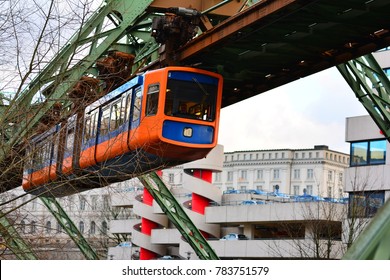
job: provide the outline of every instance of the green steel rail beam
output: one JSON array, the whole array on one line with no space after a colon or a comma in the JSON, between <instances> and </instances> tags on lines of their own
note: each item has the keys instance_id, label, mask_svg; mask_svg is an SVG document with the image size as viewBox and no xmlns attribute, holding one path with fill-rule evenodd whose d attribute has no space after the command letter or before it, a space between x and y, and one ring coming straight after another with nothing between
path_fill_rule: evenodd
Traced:
<instances>
[{"instance_id":1,"label":"green steel rail beam","mask_svg":"<svg viewBox=\"0 0 390 280\"><path fill-rule=\"evenodd\" d=\"M99 258L97 254L94 250L88 243L69 217L61 206L55 198L49 197L40 197L41 200L66 232L69 236L76 244L80 250L87 260L98 260Z\"/></svg>"},{"instance_id":2,"label":"green steel rail beam","mask_svg":"<svg viewBox=\"0 0 390 280\"><path fill-rule=\"evenodd\" d=\"M76 33L70 41L44 68L33 80L28 88L24 91L14 100L10 104L8 108L0 117L0 123L3 125L14 122L14 113L19 112L27 112L31 113L28 120L23 120L19 122L17 128L6 135L7 142L3 144L0 150L0 161L3 161L6 155L10 153L11 149L33 129L39 121L49 110L54 104L60 100L68 100L66 93L73 87L80 78L91 70L96 62L111 46L122 38L129 32L130 28L136 24L137 20L141 20L147 8L154 0L131 1L121 0L107 0L105 4L96 12L91 17L88 21L84 23L80 31ZM46 101L34 109L31 105L34 96L38 93L50 87L54 87L47 94ZM115 20L114 27L107 31L102 33L101 27L106 17L112 21ZM73 66L77 52L82 49L89 49L88 54L80 60ZM4 128L3 133L8 132Z\"/></svg>"},{"instance_id":3,"label":"green steel rail beam","mask_svg":"<svg viewBox=\"0 0 390 280\"><path fill-rule=\"evenodd\" d=\"M353 90L356 96L366 109L374 121L384 134L388 141L390 141L390 81L372 54L369 54L337 66L338 69ZM379 211L374 218L345 254L343 259L390 259L390 199Z\"/></svg>"},{"instance_id":4,"label":"green steel rail beam","mask_svg":"<svg viewBox=\"0 0 390 280\"><path fill-rule=\"evenodd\" d=\"M176 227L193 249L199 258L203 260L219 260L219 258L207 241L198 229L193 223L181 206L158 175L154 171L148 174L140 176L138 178L144 186L150 193L170 220Z\"/></svg>"},{"instance_id":5,"label":"green steel rail beam","mask_svg":"<svg viewBox=\"0 0 390 280\"><path fill-rule=\"evenodd\" d=\"M390 81L372 54L369 54L337 66L338 69L353 91L360 102L361 102L388 140L390 140Z\"/></svg>"},{"instance_id":6,"label":"green steel rail beam","mask_svg":"<svg viewBox=\"0 0 390 280\"><path fill-rule=\"evenodd\" d=\"M4 238L7 248L10 249L19 260L36 260L38 259L34 252L32 251L30 246L23 240L13 225L3 213L0 209L0 235Z\"/></svg>"}]
</instances>

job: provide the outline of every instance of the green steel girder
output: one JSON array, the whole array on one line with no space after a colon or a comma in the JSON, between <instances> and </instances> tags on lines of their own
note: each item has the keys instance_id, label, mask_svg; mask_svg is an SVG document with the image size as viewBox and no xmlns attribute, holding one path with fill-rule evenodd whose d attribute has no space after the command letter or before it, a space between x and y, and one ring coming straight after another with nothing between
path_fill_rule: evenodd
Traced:
<instances>
[{"instance_id":1,"label":"green steel girder","mask_svg":"<svg viewBox=\"0 0 390 280\"><path fill-rule=\"evenodd\" d=\"M366 109L372 118L384 134L388 141L390 141L390 81L372 54L369 54L337 66L338 69L353 90L356 96ZM390 201L389 199L376 215L367 227L352 245L342 259L360 260L367 259L390 259Z\"/></svg>"},{"instance_id":2,"label":"green steel girder","mask_svg":"<svg viewBox=\"0 0 390 280\"><path fill-rule=\"evenodd\" d=\"M390 140L390 81L372 54L369 54L337 66L338 69L353 91L360 102L361 102L388 140Z\"/></svg>"},{"instance_id":3,"label":"green steel girder","mask_svg":"<svg viewBox=\"0 0 390 280\"><path fill-rule=\"evenodd\" d=\"M52 214L69 236L75 243L87 260L98 260L99 258L97 254L94 250L88 243L81 233L77 228L61 206L55 198L49 197L40 197L41 200Z\"/></svg>"},{"instance_id":4,"label":"green steel girder","mask_svg":"<svg viewBox=\"0 0 390 280\"><path fill-rule=\"evenodd\" d=\"M144 186L150 193L170 220L176 227L193 249L199 258L205 260L219 260L219 258L207 241L185 212L180 204L175 198L161 179L154 171L148 174L140 176L138 178Z\"/></svg>"},{"instance_id":5,"label":"green steel girder","mask_svg":"<svg viewBox=\"0 0 390 280\"><path fill-rule=\"evenodd\" d=\"M31 249L31 248L21 237L13 225L4 214L0 209L0 234L4 239L8 249L10 249L19 260L35 260L38 258L35 254Z\"/></svg>"},{"instance_id":6,"label":"green steel girder","mask_svg":"<svg viewBox=\"0 0 390 280\"><path fill-rule=\"evenodd\" d=\"M150 0L143 0L136 3L122 0L107 0L105 4L84 24L80 31L76 33L70 41L31 82L29 87L12 101L5 112L0 117L0 123L4 126L8 123L14 123L15 112L29 112L30 115L28 119L21 120L15 130L4 136L6 142L2 144L2 149L0 149L0 161L2 161L15 145L29 133L54 104L60 100L64 101L68 100L66 93L75 85L77 81L93 67L95 63L114 43L118 41L129 32L130 27L135 25L145 13L146 8L154 1ZM32 107L31 103L35 95L49 87L53 88L47 93L46 100L39 106ZM121 17L112 29L102 32L102 24L107 17L112 21L118 11ZM89 48L88 54L72 66L77 50ZM7 132L7 129L3 129L3 134Z\"/></svg>"}]
</instances>

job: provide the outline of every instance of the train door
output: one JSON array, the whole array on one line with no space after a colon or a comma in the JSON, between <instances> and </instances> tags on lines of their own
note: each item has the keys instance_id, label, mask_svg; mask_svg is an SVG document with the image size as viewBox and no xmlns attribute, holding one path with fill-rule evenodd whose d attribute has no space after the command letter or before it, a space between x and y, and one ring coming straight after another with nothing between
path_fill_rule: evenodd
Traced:
<instances>
[{"instance_id":1,"label":"train door","mask_svg":"<svg viewBox=\"0 0 390 280\"><path fill-rule=\"evenodd\" d=\"M130 123L131 125L131 130L133 130L137 128L140 124L141 113L142 107L142 87L139 87L135 89L133 93L132 104L131 108L132 108Z\"/></svg>"},{"instance_id":2,"label":"train door","mask_svg":"<svg viewBox=\"0 0 390 280\"><path fill-rule=\"evenodd\" d=\"M97 136L98 128L99 112L99 108L95 108L95 109L91 111L86 113L84 117L84 129L82 142L80 158L79 163L81 169L96 165L96 160L95 156L96 152Z\"/></svg>"},{"instance_id":3,"label":"train door","mask_svg":"<svg viewBox=\"0 0 390 280\"><path fill-rule=\"evenodd\" d=\"M62 173L65 174L72 172L73 162L73 155L75 139L75 134L76 120L77 116L73 114L68 120L65 127L65 133L63 149L64 148L63 154L62 169Z\"/></svg>"},{"instance_id":4,"label":"train door","mask_svg":"<svg viewBox=\"0 0 390 280\"><path fill-rule=\"evenodd\" d=\"M58 153L59 149L60 129L61 126L60 125L56 125L54 134L52 135L50 140L49 141L49 142L51 146L51 156L50 154L51 159L50 168L50 172L49 177L50 175L50 180L55 180L57 177L57 172L58 158L59 154Z\"/></svg>"},{"instance_id":5,"label":"train door","mask_svg":"<svg viewBox=\"0 0 390 280\"><path fill-rule=\"evenodd\" d=\"M84 127L84 111L79 111L76 115L75 125L74 132L74 142L72 154L73 154L72 158L72 162L73 170L79 170L80 168L80 163L81 149L83 137Z\"/></svg>"},{"instance_id":6,"label":"train door","mask_svg":"<svg viewBox=\"0 0 390 280\"><path fill-rule=\"evenodd\" d=\"M129 93L127 101L128 111L128 117L127 122L128 120L129 127L128 146L130 150L134 150L133 143L138 139L135 139L135 137L136 131L140 124L141 113L142 99L142 87L140 86L133 90Z\"/></svg>"}]
</instances>

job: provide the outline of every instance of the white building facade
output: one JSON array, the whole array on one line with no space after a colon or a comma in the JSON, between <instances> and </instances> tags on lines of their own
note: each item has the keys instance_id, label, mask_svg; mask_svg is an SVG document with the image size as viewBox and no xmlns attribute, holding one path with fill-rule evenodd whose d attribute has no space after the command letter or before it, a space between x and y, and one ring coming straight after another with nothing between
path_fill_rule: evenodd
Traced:
<instances>
[{"instance_id":1,"label":"white building facade","mask_svg":"<svg viewBox=\"0 0 390 280\"><path fill-rule=\"evenodd\" d=\"M345 169L349 163L349 155L338 151L330 150L326 145L318 145L311 149L288 149L266 150L240 151L225 153L222 173L213 173L213 185L217 186L224 192L239 191L259 190L267 192L277 192L292 195L301 195L305 194L324 197L336 198L340 198L344 196L344 183ZM164 171L164 177L169 184L180 188L183 178L181 166Z\"/></svg>"}]
</instances>

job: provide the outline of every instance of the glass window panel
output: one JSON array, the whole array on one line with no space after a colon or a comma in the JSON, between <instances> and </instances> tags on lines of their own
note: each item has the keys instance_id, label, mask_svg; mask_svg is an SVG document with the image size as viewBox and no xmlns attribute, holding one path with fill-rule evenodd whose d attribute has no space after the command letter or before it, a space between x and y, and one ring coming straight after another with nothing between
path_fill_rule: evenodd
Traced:
<instances>
[{"instance_id":1,"label":"glass window panel","mask_svg":"<svg viewBox=\"0 0 390 280\"><path fill-rule=\"evenodd\" d=\"M368 142L357 142L351 144L351 166L364 165L368 164L367 163L367 158Z\"/></svg>"},{"instance_id":2,"label":"glass window panel","mask_svg":"<svg viewBox=\"0 0 390 280\"><path fill-rule=\"evenodd\" d=\"M386 140L380 140L376 141L371 141L370 144L370 164L383 164L385 163L386 149Z\"/></svg>"}]
</instances>

